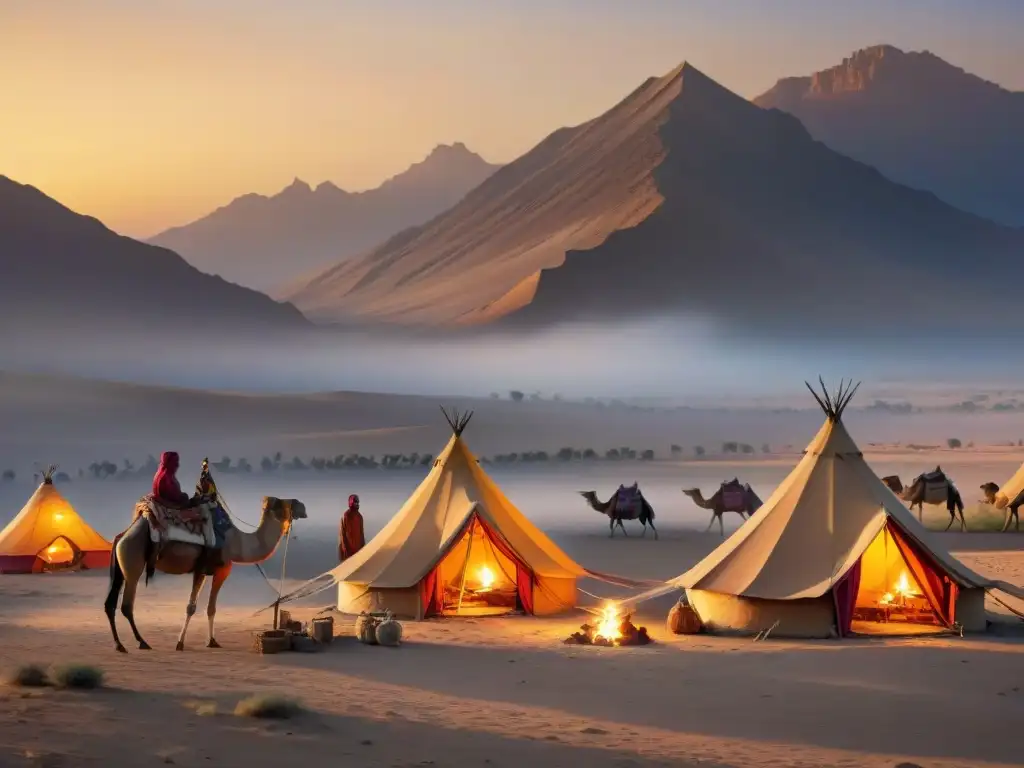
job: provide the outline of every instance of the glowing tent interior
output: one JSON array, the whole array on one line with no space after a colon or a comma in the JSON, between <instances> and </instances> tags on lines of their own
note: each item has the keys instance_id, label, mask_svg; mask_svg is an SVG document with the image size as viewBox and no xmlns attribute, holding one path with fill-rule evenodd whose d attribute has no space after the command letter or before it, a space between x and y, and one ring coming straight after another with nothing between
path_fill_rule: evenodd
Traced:
<instances>
[{"instance_id":1,"label":"glowing tent interior","mask_svg":"<svg viewBox=\"0 0 1024 768\"><path fill-rule=\"evenodd\" d=\"M709 631L755 633L771 630L774 636L815 637L945 631L952 629L983 632L987 626L984 604L985 590L997 589L1024 599L1024 590L1002 582L993 582L971 571L945 551L871 469L842 423L842 415L857 387L843 385L831 396L822 382L821 394L808 387L827 416L824 424L805 450L803 458L760 509L741 528L689 571L668 583L668 590L652 590L632 600L645 599L674 588L684 588L688 601Z\"/></svg>"},{"instance_id":2,"label":"glowing tent interior","mask_svg":"<svg viewBox=\"0 0 1024 768\"><path fill-rule=\"evenodd\" d=\"M50 466L44 472L41 484L17 516L8 523L0 533L0 573L30 573L77 568L97 569L109 567L112 545L90 527L53 485L53 475L57 466Z\"/></svg>"},{"instance_id":3,"label":"glowing tent interior","mask_svg":"<svg viewBox=\"0 0 1024 768\"><path fill-rule=\"evenodd\" d=\"M338 610L348 613L389 610L399 617L418 619L436 615L493 615L520 610L528 614L547 615L570 609L576 605L576 579L586 573L511 503L486 473L461 438L472 415L443 412L454 433L427 476L395 516L364 548L329 573L338 584Z\"/></svg>"}]
</instances>

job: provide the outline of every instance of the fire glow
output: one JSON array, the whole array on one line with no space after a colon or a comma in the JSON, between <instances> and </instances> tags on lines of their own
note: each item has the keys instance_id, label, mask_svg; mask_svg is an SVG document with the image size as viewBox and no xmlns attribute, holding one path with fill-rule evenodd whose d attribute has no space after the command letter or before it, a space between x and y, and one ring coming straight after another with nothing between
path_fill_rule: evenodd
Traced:
<instances>
[{"instance_id":1,"label":"fire glow","mask_svg":"<svg viewBox=\"0 0 1024 768\"><path fill-rule=\"evenodd\" d=\"M495 576L492 570L487 566L485 565L480 567L478 574L478 578L481 586L478 591L487 591L493 588L495 581Z\"/></svg>"},{"instance_id":2,"label":"fire glow","mask_svg":"<svg viewBox=\"0 0 1024 768\"><path fill-rule=\"evenodd\" d=\"M618 647L628 645L645 645L652 642L645 627L637 627L632 623L630 614L624 614L615 602L606 602L602 609L595 624L584 623L579 629L563 641L568 644Z\"/></svg>"},{"instance_id":3,"label":"fire glow","mask_svg":"<svg viewBox=\"0 0 1024 768\"><path fill-rule=\"evenodd\" d=\"M890 605L898 601L902 604L908 598L921 595L911 584L910 579L904 570L900 575L893 588L893 592L887 592L883 594L879 601L880 605Z\"/></svg>"}]
</instances>

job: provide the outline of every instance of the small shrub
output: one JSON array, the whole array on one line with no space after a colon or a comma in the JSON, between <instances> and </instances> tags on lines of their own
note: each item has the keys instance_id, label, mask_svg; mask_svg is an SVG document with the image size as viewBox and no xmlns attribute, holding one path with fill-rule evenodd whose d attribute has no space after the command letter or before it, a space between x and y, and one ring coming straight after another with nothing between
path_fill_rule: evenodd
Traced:
<instances>
[{"instance_id":1,"label":"small shrub","mask_svg":"<svg viewBox=\"0 0 1024 768\"><path fill-rule=\"evenodd\" d=\"M45 668L37 664L25 664L9 671L6 678L6 683L11 686L20 687L43 687L49 685L49 680Z\"/></svg>"},{"instance_id":2,"label":"small shrub","mask_svg":"<svg viewBox=\"0 0 1024 768\"><path fill-rule=\"evenodd\" d=\"M950 438L947 440L947 444L950 449L958 449L962 447L962 443L960 439L956 438Z\"/></svg>"},{"instance_id":3,"label":"small shrub","mask_svg":"<svg viewBox=\"0 0 1024 768\"><path fill-rule=\"evenodd\" d=\"M238 716L268 719L287 719L297 716L304 711L302 706L296 699L274 694L260 694L251 696L239 702L233 713Z\"/></svg>"},{"instance_id":4,"label":"small shrub","mask_svg":"<svg viewBox=\"0 0 1024 768\"><path fill-rule=\"evenodd\" d=\"M99 668L81 664L62 664L51 667L48 678L55 687L63 689L82 689L89 690L101 687L103 683L104 673Z\"/></svg>"}]
</instances>

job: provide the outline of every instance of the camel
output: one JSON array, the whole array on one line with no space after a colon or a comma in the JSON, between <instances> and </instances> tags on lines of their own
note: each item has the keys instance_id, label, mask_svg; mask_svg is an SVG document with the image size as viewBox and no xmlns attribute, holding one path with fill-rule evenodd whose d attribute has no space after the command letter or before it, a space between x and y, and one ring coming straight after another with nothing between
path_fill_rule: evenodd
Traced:
<instances>
[{"instance_id":1,"label":"camel","mask_svg":"<svg viewBox=\"0 0 1024 768\"><path fill-rule=\"evenodd\" d=\"M899 496L904 492L904 487L898 475L882 477L881 480L895 495Z\"/></svg>"},{"instance_id":2,"label":"camel","mask_svg":"<svg viewBox=\"0 0 1024 768\"><path fill-rule=\"evenodd\" d=\"M723 513L728 512L737 512L744 521L751 516L762 506L762 501L753 490L749 484L741 484L735 477L732 481L724 482L710 499L705 499L698 488L688 489L683 489L683 493L692 499L698 507L712 511L712 516L706 531L710 530L715 520L719 522L721 535L724 537Z\"/></svg>"},{"instance_id":3,"label":"camel","mask_svg":"<svg viewBox=\"0 0 1024 768\"><path fill-rule=\"evenodd\" d=\"M159 552L153 566L149 563L153 545L150 535L150 523L145 517L136 516L130 526L115 538L110 568L110 587L104 606L117 651L127 652L119 639L115 623L115 613L122 588L121 613L128 621L141 650L149 650L150 646L141 636L134 619L134 602L138 584L144 573L148 582L154 568L169 575L192 574L193 582L184 622L175 649L183 652L187 629L206 577L203 567L196 568L205 549L200 545L173 541L166 543ZM294 520L306 518L305 505L298 500L263 497L261 520L253 533L245 533L232 526L225 533L220 565L214 570L207 611L209 627L208 648L220 648L213 633L217 596L235 563L250 564L263 562L272 556L280 540Z\"/></svg>"},{"instance_id":4,"label":"camel","mask_svg":"<svg viewBox=\"0 0 1024 768\"><path fill-rule=\"evenodd\" d=\"M643 525L642 537L646 535L646 528L649 524L657 541L658 533L654 525L655 512L641 492L636 482L630 487L620 485L617 492L606 502L601 502L594 491L579 491L580 495L586 500L591 508L609 517L609 537L613 537L616 524L620 527L624 535L628 537L622 521L626 519L638 519ZM620 497L627 503L619 504Z\"/></svg>"},{"instance_id":5,"label":"camel","mask_svg":"<svg viewBox=\"0 0 1024 768\"><path fill-rule=\"evenodd\" d=\"M904 501L908 502L911 512L917 506L919 521L923 522L923 503L944 504L951 519L944 530L948 531L959 515L961 532L967 530L964 514L964 506L960 493L953 483L943 472L939 466L933 472L921 474L899 492L894 489L901 485L898 476L890 476L882 480Z\"/></svg>"},{"instance_id":6,"label":"camel","mask_svg":"<svg viewBox=\"0 0 1024 768\"><path fill-rule=\"evenodd\" d=\"M985 496L985 501L996 508L1002 508L1006 509L1004 525L1000 532L1008 532L1011 519L1015 520L1015 531L1020 532L1020 524L1019 509L1024 503L1024 490L1012 500L1001 504L1003 497L997 499L996 495L999 490L999 486L993 482L989 482L982 485L981 488Z\"/></svg>"}]
</instances>

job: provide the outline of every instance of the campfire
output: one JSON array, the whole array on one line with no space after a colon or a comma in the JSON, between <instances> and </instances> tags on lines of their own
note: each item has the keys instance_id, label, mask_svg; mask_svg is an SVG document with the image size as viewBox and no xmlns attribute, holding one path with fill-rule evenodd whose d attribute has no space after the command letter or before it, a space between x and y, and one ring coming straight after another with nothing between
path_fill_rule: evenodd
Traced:
<instances>
[{"instance_id":1,"label":"campfire","mask_svg":"<svg viewBox=\"0 0 1024 768\"><path fill-rule=\"evenodd\" d=\"M485 565L480 567L478 574L478 580L480 584L479 588L475 590L477 593L489 591L493 588L495 581L495 576L493 572L488 566Z\"/></svg>"},{"instance_id":2,"label":"campfire","mask_svg":"<svg viewBox=\"0 0 1024 768\"><path fill-rule=\"evenodd\" d=\"M879 600L879 604L883 606L906 606L908 598L921 597L921 593L916 590L911 584L906 572L903 571L893 588L893 592L885 592Z\"/></svg>"},{"instance_id":3,"label":"campfire","mask_svg":"<svg viewBox=\"0 0 1024 768\"><path fill-rule=\"evenodd\" d=\"M616 605L608 602L603 608L599 619L594 626L586 622L563 642L566 644L593 645L615 647L622 645L645 645L652 642L645 627L636 627L631 621L631 614L622 614Z\"/></svg>"}]
</instances>

